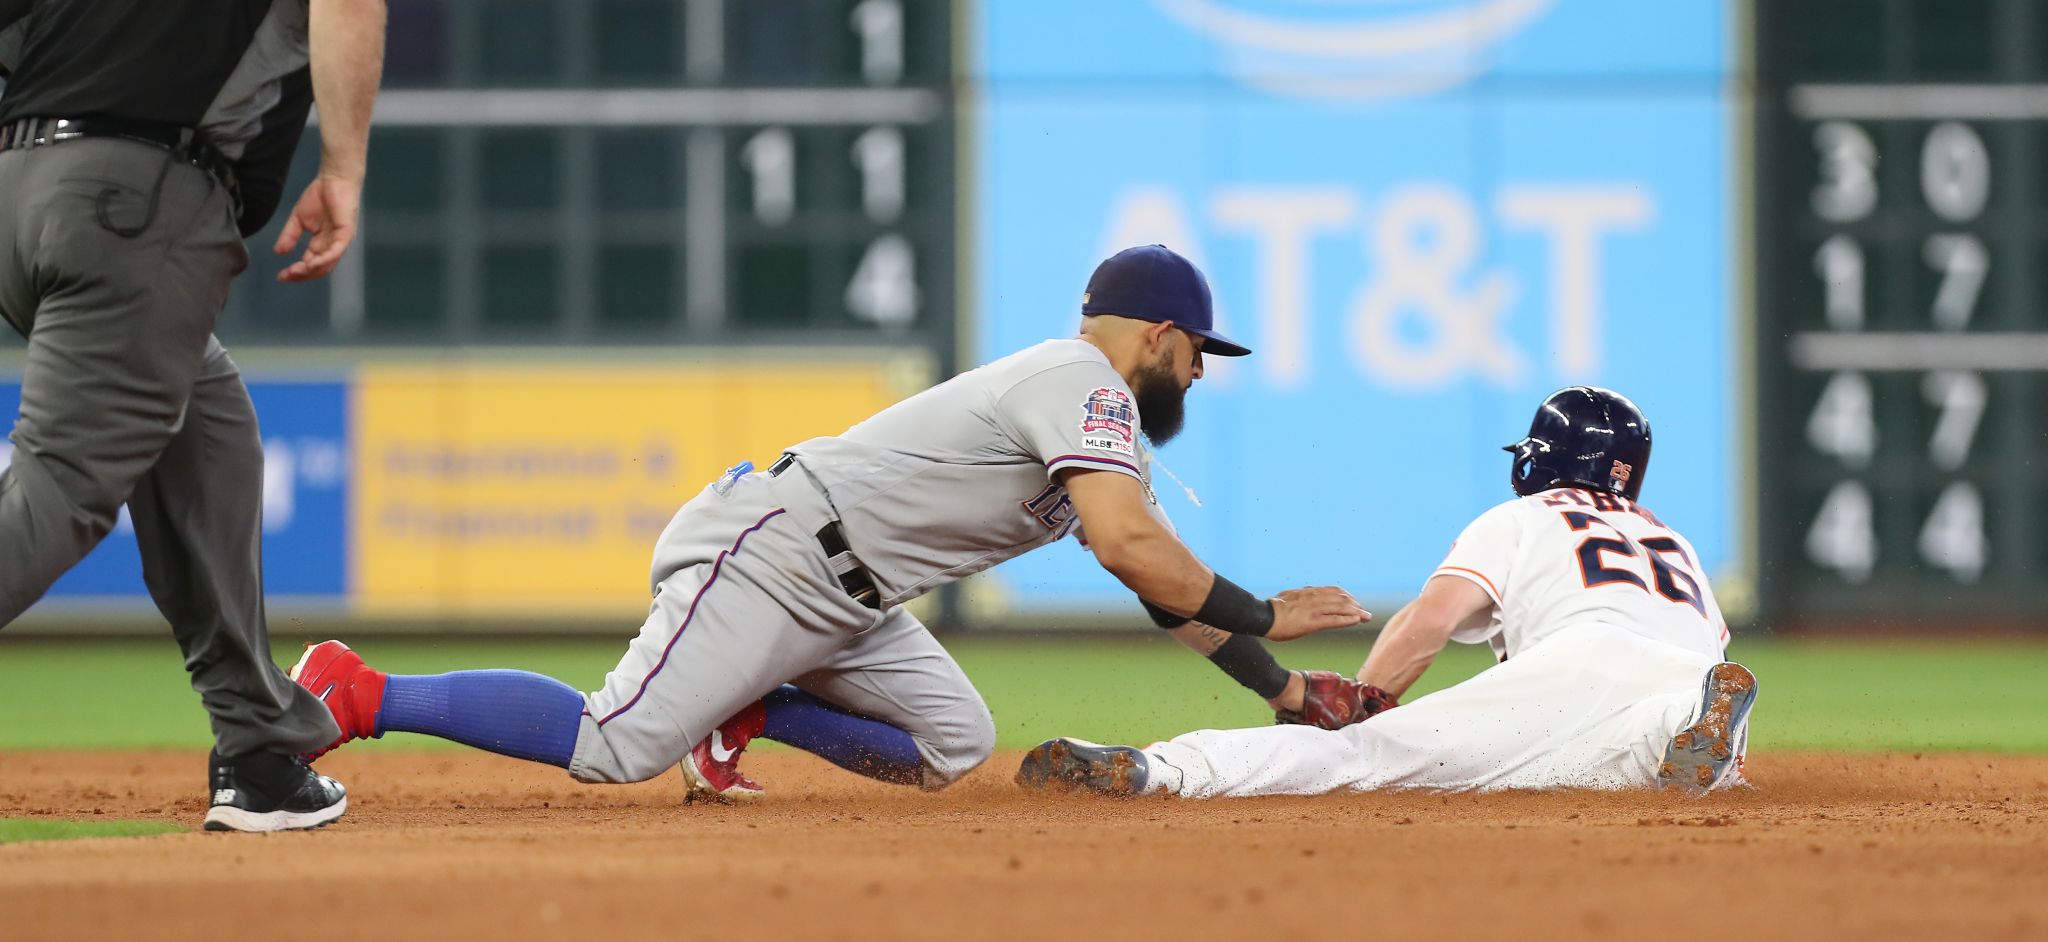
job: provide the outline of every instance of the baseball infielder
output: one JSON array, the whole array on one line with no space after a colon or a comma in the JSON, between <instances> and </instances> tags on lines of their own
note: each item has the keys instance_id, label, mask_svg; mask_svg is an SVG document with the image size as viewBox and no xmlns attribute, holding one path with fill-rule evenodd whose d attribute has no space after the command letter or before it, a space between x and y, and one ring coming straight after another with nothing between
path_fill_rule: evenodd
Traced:
<instances>
[{"instance_id":1,"label":"baseball infielder","mask_svg":"<svg viewBox=\"0 0 2048 942\"><path fill-rule=\"evenodd\" d=\"M1350 721L1357 684L1339 677L1293 675L1279 668L1255 636L1284 640L1370 618L1341 588L1304 588L1264 600L1210 571L1179 541L1155 506L1140 432L1157 445L1179 431L1184 392L1203 372L1203 355L1242 356L1250 352L1214 331L1207 281L1185 258L1157 245L1127 249L1098 266L1084 295L1081 337L1043 342L909 398L841 434L796 444L764 473L738 466L681 508L658 539L652 567L653 604L637 638L600 689L586 695L543 675L514 671L468 671L427 677L380 674L338 641L312 646L290 674L330 705L345 742L397 730L431 734L503 754L562 766L582 782L639 782L680 763L695 793L742 798L760 789L737 770L738 752L757 734L804 749L849 769L888 781L943 787L981 763L994 747L994 721L967 676L902 603L1082 529L1097 561L1137 593L1176 634L1293 719L1335 725Z\"/></svg>"},{"instance_id":2,"label":"baseball infielder","mask_svg":"<svg viewBox=\"0 0 2048 942\"><path fill-rule=\"evenodd\" d=\"M1577 385L1552 394L1540 407L1527 437L1512 445L1511 484L1518 498L1494 507L1467 527L1414 601L1392 618L1358 673L1368 719L1337 731L1292 727L1195 732L1141 749L1064 739L1045 742L1028 754L1016 778L1025 786L1213 797L1408 788L1475 790L1672 785L1697 793L1737 780L1757 681L1743 666L1722 660L1728 631L1690 543L1636 501L1650 455L1650 426L1630 400L1608 390ZM1463 683L1392 710L1392 696L1405 692L1449 640L1489 644L1502 662Z\"/></svg>"}]
</instances>

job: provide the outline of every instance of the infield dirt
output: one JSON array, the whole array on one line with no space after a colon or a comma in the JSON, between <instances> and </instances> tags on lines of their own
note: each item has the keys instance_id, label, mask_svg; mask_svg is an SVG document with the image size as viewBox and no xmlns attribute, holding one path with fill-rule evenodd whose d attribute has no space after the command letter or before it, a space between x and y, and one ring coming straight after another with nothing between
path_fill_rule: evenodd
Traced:
<instances>
[{"instance_id":1,"label":"infield dirt","mask_svg":"<svg viewBox=\"0 0 2048 942\"><path fill-rule=\"evenodd\" d=\"M1696 800L1657 794L1358 795L1207 802L1049 797L1022 792L1009 782L1019 754L1003 753L954 789L934 795L874 784L788 751L750 756L748 767L772 795L746 806L683 805L677 776L636 786L581 786L546 768L465 753L345 750L321 762L351 788L349 815L322 831L262 836L192 833L0 846L0 937L7 939L940 939L1127 940L1131 939L2048 938L2048 757L1774 754L1753 757L1748 772L1758 787ZM183 752L0 753L0 817L148 818L196 825L202 813L203 755Z\"/></svg>"}]
</instances>

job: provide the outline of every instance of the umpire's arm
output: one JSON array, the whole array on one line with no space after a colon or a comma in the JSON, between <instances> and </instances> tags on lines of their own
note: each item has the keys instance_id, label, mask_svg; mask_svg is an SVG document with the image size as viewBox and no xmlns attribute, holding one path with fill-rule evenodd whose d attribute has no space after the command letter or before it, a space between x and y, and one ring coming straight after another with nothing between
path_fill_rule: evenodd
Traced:
<instances>
[{"instance_id":1,"label":"umpire's arm","mask_svg":"<svg viewBox=\"0 0 2048 942\"><path fill-rule=\"evenodd\" d=\"M309 61L314 98L320 119L322 155L319 173L292 210L273 249L277 255L287 255L303 236L311 236L305 255L279 273L280 281L304 281L323 277L333 269L354 238L367 162L367 147L371 115L382 70L386 20L385 0L311 0L309 27Z\"/></svg>"}]
</instances>

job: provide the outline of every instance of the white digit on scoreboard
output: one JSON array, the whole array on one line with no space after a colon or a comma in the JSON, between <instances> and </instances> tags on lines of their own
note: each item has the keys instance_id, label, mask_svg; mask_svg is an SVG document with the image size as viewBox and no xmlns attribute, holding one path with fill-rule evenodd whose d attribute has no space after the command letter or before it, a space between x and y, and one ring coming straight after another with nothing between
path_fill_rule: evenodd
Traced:
<instances>
[{"instance_id":1,"label":"white digit on scoreboard","mask_svg":"<svg viewBox=\"0 0 2048 942\"><path fill-rule=\"evenodd\" d=\"M856 138L851 149L851 156L861 175L863 207L869 219L877 223L890 223L900 216L905 204L905 146L902 132L895 127L877 126L869 129Z\"/></svg>"},{"instance_id":2,"label":"white digit on scoreboard","mask_svg":"<svg viewBox=\"0 0 2048 942\"><path fill-rule=\"evenodd\" d=\"M1856 241L1847 235L1838 233L1823 242L1815 254L1815 272L1822 280L1825 290L1825 310L1829 327L1838 330L1854 330L1862 327L1865 319L1865 271L1863 251Z\"/></svg>"},{"instance_id":3,"label":"white digit on scoreboard","mask_svg":"<svg viewBox=\"0 0 2048 942\"><path fill-rule=\"evenodd\" d=\"M1836 571L1849 582L1862 583L1868 579L1876 563L1878 550L1874 529L1872 500L1868 490L1860 481L1846 480L1837 484L1827 495L1807 535L1805 543L1809 558L1817 564Z\"/></svg>"},{"instance_id":4,"label":"white digit on scoreboard","mask_svg":"<svg viewBox=\"0 0 2048 942\"><path fill-rule=\"evenodd\" d=\"M1980 374L1962 371L1938 371L1924 375L1922 383L1923 396L1940 410L1929 443L1930 458L1943 471L1959 470L1966 460L1988 403L1987 386Z\"/></svg>"},{"instance_id":5,"label":"white digit on scoreboard","mask_svg":"<svg viewBox=\"0 0 2048 942\"><path fill-rule=\"evenodd\" d=\"M854 315L884 327L906 327L914 321L920 300L915 278L914 251L909 240L900 234L884 234L874 241L865 252L844 292L845 305Z\"/></svg>"},{"instance_id":6,"label":"white digit on scoreboard","mask_svg":"<svg viewBox=\"0 0 2048 942\"><path fill-rule=\"evenodd\" d=\"M1953 222L1969 221L1981 213L1988 199L1991 175L1989 154L1981 138L1970 126L1959 122L1945 121L1932 127L1923 145L1920 176L1923 194L1932 210L1944 219Z\"/></svg>"},{"instance_id":7,"label":"white digit on scoreboard","mask_svg":"<svg viewBox=\"0 0 2048 942\"><path fill-rule=\"evenodd\" d=\"M1966 584L1978 581L1987 562L1988 544L1984 534L1984 516L1981 498L1975 486L1968 482L1957 481L1945 488L1934 505L1918 536L1918 548L1923 559L1929 564L1948 571L1958 581Z\"/></svg>"},{"instance_id":8,"label":"white digit on scoreboard","mask_svg":"<svg viewBox=\"0 0 2048 942\"><path fill-rule=\"evenodd\" d=\"M1970 322L1990 264L1989 254L1982 241L1973 234L1942 233L1930 235L1924 244L1923 257L1929 266L1943 274L1932 307L1932 316L1937 327L1946 330L1961 330Z\"/></svg>"},{"instance_id":9,"label":"white digit on scoreboard","mask_svg":"<svg viewBox=\"0 0 2048 942\"><path fill-rule=\"evenodd\" d=\"M1877 159L1876 148L1868 134L1855 124L1842 121L1826 121L1815 127L1814 143L1820 154L1820 179L1811 196L1812 209L1819 217L1832 222L1851 222L1867 216L1876 206L1879 190L1874 171Z\"/></svg>"},{"instance_id":10,"label":"white digit on scoreboard","mask_svg":"<svg viewBox=\"0 0 2048 942\"><path fill-rule=\"evenodd\" d=\"M900 0L863 0L853 8L850 20L851 26L860 35L861 51L861 66L864 77L870 84L881 85L893 84L901 79L904 68L904 35L903 12Z\"/></svg>"},{"instance_id":11,"label":"white digit on scoreboard","mask_svg":"<svg viewBox=\"0 0 2048 942\"><path fill-rule=\"evenodd\" d=\"M764 226L781 226L789 221L795 210L795 176L796 153L793 136L786 127L768 127L755 134L741 149L741 158L752 180L752 201L754 215Z\"/></svg>"},{"instance_id":12,"label":"white digit on scoreboard","mask_svg":"<svg viewBox=\"0 0 2048 942\"><path fill-rule=\"evenodd\" d=\"M1819 452L1837 457L1851 468L1862 468L1868 464L1878 445L1878 429L1874 419L1873 395L1868 378L1860 372L1842 372L1833 375L1824 388L1806 425L1807 441Z\"/></svg>"}]
</instances>

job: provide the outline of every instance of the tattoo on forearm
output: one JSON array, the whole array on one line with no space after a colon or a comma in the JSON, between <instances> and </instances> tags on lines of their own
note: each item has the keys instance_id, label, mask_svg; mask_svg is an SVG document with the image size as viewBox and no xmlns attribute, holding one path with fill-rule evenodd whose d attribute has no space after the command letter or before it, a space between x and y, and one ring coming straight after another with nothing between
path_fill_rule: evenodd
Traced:
<instances>
[{"instance_id":1,"label":"tattoo on forearm","mask_svg":"<svg viewBox=\"0 0 2048 942\"><path fill-rule=\"evenodd\" d=\"M1212 653L1230 639L1230 633L1208 625L1200 625L1198 635L1208 647L1208 653Z\"/></svg>"}]
</instances>

